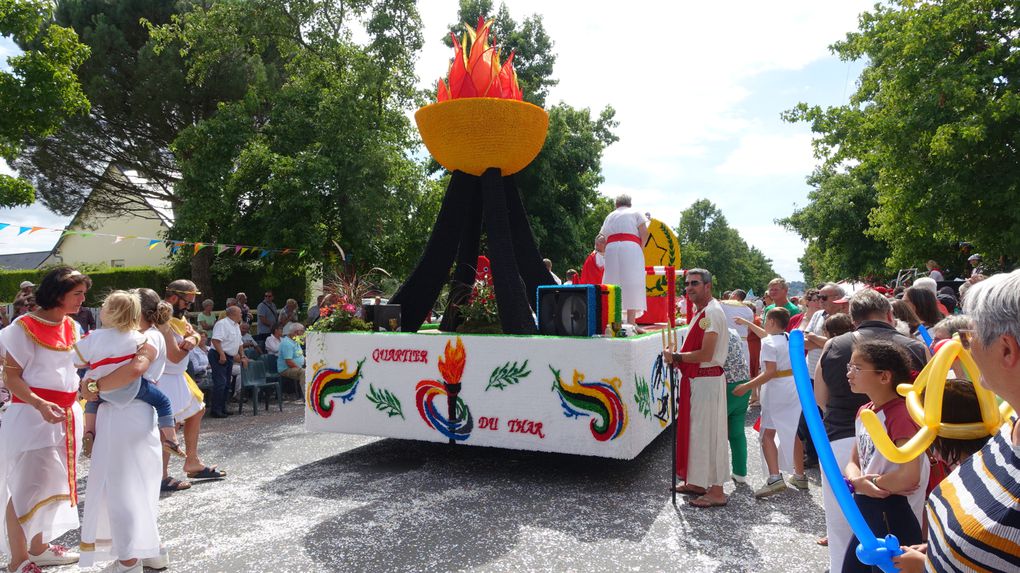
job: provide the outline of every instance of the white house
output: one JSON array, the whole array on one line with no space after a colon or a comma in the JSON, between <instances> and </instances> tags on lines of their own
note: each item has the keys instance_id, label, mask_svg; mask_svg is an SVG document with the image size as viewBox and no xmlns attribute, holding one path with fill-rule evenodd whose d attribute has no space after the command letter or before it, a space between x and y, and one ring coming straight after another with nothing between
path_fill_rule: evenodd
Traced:
<instances>
[{"instance_id":1,"label":"white house","mask_svg":"<svg viewBox=\"0 0 1020 573\"><path fill-rule=\"evenodd\" d=\"M173 225L173 212L168 202L149 198L138 199L145 202L141 206L135 205L119 213L111 213L95 208L93 199L97 193L106 193L102 188L94 190L67 226L66 231L57 242L43 264L105 264L111 267L142 266L160 266L167 262L168 250L163 242L151 246L144 239L163 239L167 230ZM145 188L152 186L151 182L132 170L123 170L111 163L107 176L122 178L134 187ZM94 232L104 235L89 235Z\"/></svg>"}]
</instances>

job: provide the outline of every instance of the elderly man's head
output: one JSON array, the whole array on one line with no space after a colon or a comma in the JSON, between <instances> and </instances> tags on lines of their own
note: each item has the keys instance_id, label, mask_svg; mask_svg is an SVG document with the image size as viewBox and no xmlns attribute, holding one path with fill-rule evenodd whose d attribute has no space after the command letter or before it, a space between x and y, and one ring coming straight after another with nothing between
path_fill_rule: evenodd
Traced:
<instances>
[{"instance_id":1,"label":"elderly man's head","mask_svg":"<svg viewBox=\"0 0 1020 573\"><path fill-rule=\"evenodd\" d=\"M604 253L607 243L607 236L600 234L596 237L594 245L596 252Z\"/></svg>"},{"instance_id":2,"label":"elderly man's head","mask_svg":"<svg viewBox=\"0 0 1020 573\"><path fill-rule=\"evenodd\" d=\"M858 326L865 321L874 320L894 324L891 303L886 297L872 289L861 289L850 298L849 305L850 317L854 324Z\"/></svg>"},{"instance_id":3,"label":"elderly man's head","mask_svg":"<svg viewBox=\"0 0 1020 573\"><path fill-rule=\"evenodd\" d=\"M236 298L230 297L231 298L227 298L225 304L227 308L235 307L239 307L238 302Z\"/></svg>"},{"instance_id":4,"label":"elderly man's head","mask_svg":"<svg viewBox=\"0 0 1020 573\"><path fill-rule=\"evenodd\" d=\"M626 194L621 194L616 197L615 202L615 207L632 207L632 200L630 196Z\"/></svg>"},{"instance_id":5,"label":"elderly man's head","mask_svg":"<svg viewBox=\"0 0 1020 573\"><path fill-rule=\"evenodd\" d=\"M1015 408L1020 408L1020 270L1005 274L998 274L974 285L966 295L965 309L974 322L974 335L971 339L971 352L980 370L984 385L1007 401Z\"/></svg>"},{"instance_id":6,"label":"elderly man's head","mask_svg":"<svg viewBox=\"0 0 1020 573\"><path fill-rule=\"evenodd\" d=\"M226 316L231 320L237 323L241 323L241 312L240 308L235 305L227 308L226 311Z\"/></svg>"},{"instance_id":7,"label":"elderly man's head","mask_svg":"<svg viewBox=\"0 0 1020 573\"><path fill-rule=\"evenodd\" d=\"M742 289L737 289L732 291L730 297L733 300L740 301L742 302L746 300L747 293Z\"/></svg>"},{"instance_id":8,"label":"elderly man's head","mask_svg":"<svg viewBox=\"0 0 1020 573\"><path fill-rule=\"evenodd\" d=\"M937 294L938 289L937 282L933 279L929 277L922 277L915 280L912 286L925 289L930 291L934 294Z\"/></svg>"},{"instance_id":9,"label":"elderly man's head","mask_svg":"<svg viewBox=\"0 0 1020 573\"><path fill-rule=\"evenodd\" d=\"M834 283L826 283L821 288L818 295L818 299L821 303L823 311L828 315L833 315L843 311L843 306L846 302L836 302L839 301L844 301L846 295L840 286Z\"/></svg>"},{"instance_id":10,"label":"elderly man's head","mask_svg":"<svg viewBox=\"0 0 1020 573\"><path fill-rule=\"evenodd\" d=\"M287 325L285 329L285 336L293 338L293 337L302 335L305 331L305 327L301 324L296 322L292 322Z\"/></svg>"}]
</instances>

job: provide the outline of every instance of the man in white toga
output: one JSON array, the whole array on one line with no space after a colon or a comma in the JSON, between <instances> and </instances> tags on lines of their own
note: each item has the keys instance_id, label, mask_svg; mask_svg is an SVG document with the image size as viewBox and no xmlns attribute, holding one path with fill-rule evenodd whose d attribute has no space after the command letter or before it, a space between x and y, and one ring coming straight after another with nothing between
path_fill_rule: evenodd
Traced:
<instances>
[{"instance_id":1,"label":"man in white toga","mask_svg":"<svg viewBox=\"0 0 1020 573\"><path fill-rule=\"evenodd\" d=\"M648 236L647 222L645 216L631 206L631 198L627 195L620 195L615 200L616 209L606 217L600 232L606 239L604 276L602 284L614 284L619 286L621 290L622 307L626 313L626 323L634 325L638 315L646 311L645 265L643 248Z\"/></svg>"}]
</instances>

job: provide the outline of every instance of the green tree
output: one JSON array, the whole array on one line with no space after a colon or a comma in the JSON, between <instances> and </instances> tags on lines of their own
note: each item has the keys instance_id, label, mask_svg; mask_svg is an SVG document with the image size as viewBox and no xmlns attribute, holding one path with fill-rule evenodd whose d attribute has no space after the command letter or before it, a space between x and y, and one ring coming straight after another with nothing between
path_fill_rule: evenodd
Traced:
<instances>
[{"instance_id":1,"label":"green tree","mask_svg":"<svg viewBox=\"0 0 1020 573\"><path fill-rule=\"evenodd\" d=\"M402 273L415 261L414 242L403 229L420 227L417 215L434 207L435 183L426 179L423 166L408 156L416 140L406 113L418 104L412 62L421 45L419 16L411 0L329 1L234 0L221 2L180 15L153 33L166 46L180 45L185 55L188 82L200 87L215 79L209 73L233 62L241 62L247 73L243 97L220 103L215 113L183 130L171 146L182 174L176 190L182 201L176 225L188 237L201 237L203 241L286 246L304 254L267 259L270 272L296 272L309 264L335 259L334 240L358 261ZM369 32L368 44L360 44L351 39L360 24Z\"/></svg>"},{"instance_id":2,"label":"green tree","mask_svg":"<svg viewBox=\"0 0 1020 573\"><path fill-rule=\"evenodd\" d=\"M795 232L808 241L808 247L800 261L806 284L874 275L880 275L890 272L885 263L891 251L886 242L875 237L875 231L871 228L870 215L878 206L877 195L874 187L876 176L861 167L847 172L833 172L829 170L817 170L807 181L815 188L809 193L807 206L795 210L793 214L776 222Z\"/></svg>"},{"instance_id":3,"label":"green tree","mask_svg":"<svg viewBox=\"0 0 1020 573\"><path fill-rule=\"evenodd\" d=\"M1001 256L1015 258L1020 248L1020 141L1020 11L1011 0L940 0L929 2L896 0L861 15L859 29L830 48L844 61L866 59L868 64L848 105L826 108L801 104L786 115L791 121L808 121L816 134L815 149L826 170L873 173L877 204L868 218L873 235L890 246L889 263L898 266L915 266L960 240L971 240L989 259ZM842 275L850 274L851 268L839 268Z\"/></svg>"},{"instance_id":4,"label":"green tree","mask_svg":"<svg viewBox=\"0 0 1020 573\"><path fill-rule=\"evenodd\" d=\"M9 71L0 71L0 157L12 162L21 152L27 138L44 137L54 132L67 117L87 112L89 103L73 71L89 56L89 48L80 43L73 30L54 24L51 3L43 0L0 0L0 36L12 38L25 53L8 58ZM0 174L0 206L28 205L34 201L34 189L27 180Z\"/></svg>"},{"instance_id":5,"label":"green tree","mask_svg":"<svg viewBox=\"0 0 1020 573\"><path fill-rule=\"evenodd\" d=\"M215 71L215 80L200 87L185 82L185 68L179 49L169 49L156 53L145 22L157 25L168 23L172 16L195 5L191 0L136 0L129 2L110 2L106 0L62 0L56 4L55 15L57 23L74 29L91 51L91 56L76 73L92 105L90 113L74 117L49 136L33 138L14 165L38 187L41 201L51 210L68 216L78 211L89 196L95 209L152 217L148 204L151 200L165 201L176 211L180 203L173 190L180 175L169 147L180 131L216 111L218 102L241 97L245 67L237 65L225 66ZM111 162L142 174L150 183L144 187L114 175L106 169ZM99 187L108 192L92 196L92 191Z\"/></svg>"},{"instance_id":6,"label":"green tree","mask_svg":"<svg viewBox=\"0 0 1020 573\"><path fill-rule=\"evenodd\" d=\"M513 49L515 67L525 100L547 109L550 118L549 129L543 148L535 160L516 177L536 240L543 255L553 260L555 272L562 276L568 268L579 269L592 246L606 214L613 209L611 202L599 194L598 188L603 182L601 160L604 149L619 139L613 132L618 124L613 107L607 106L596 114L587 108L577 109L564 102L546 106L549 89L558 82L552 75L556 57L551 39L545 30L540 15L530 15L520 22L515 21L503 3L494 17L492 0L461 0L457 20L448 28L459 37L464 32L463 23L477 24L479 16L494 18L492 33L505 59ZM450 45L449 35L443 39Z\"/></svg>"},{"instance_id":7,"label":"green tree","mask_svg":"<svg viewBox=\"0 0 1020 573\"><path fill-rule=\"evenodd\" d=\"M740 288L745 290L752 289L758 292L763 292L769 280L777 276L769 259L755 247L749 247L736 230L732 228L719 208L707 199L699 199L682 212L680 222L676 229L681 248L682 263L685 268L703 267L713 273L713 287L719 292Z\"/></svg>"}]
</instances>

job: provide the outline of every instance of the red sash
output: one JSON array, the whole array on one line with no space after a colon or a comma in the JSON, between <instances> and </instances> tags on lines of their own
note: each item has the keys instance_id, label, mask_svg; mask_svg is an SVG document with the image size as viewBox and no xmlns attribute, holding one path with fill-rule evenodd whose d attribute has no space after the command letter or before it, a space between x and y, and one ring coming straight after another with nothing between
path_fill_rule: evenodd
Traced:
<instances>
[{"instance_id":1,"label":"red sash","mask_svg":"<svg viewBox=\"0 0 1020 573\"><path fill-rule=\"evenodd\" d=\"M677 461L677 475L686 482L688 465L691 422L691 379L708 376L720 376L724 374L722 367L702 367L700 363L681 363L678 367L681 374L681 379L678 398L677 423L676 429L677 435L676 455ZM705 311L703 310L696 315L686 336L680 352L690 352L701 348L706 333L701 324ZM697 484L707 486L711 484Z\"/></svg>"},{"instance_id":2,"label":"red sash","mask_svg":"<svg viewBox=\"0 0 1020 573\"><path fill-rule=\"evenodd\" d=\"M618 242L633 242L641 246L641 241L639 237L635 235L627 233L619 233L607 236L607 244Z\"/></svg>"},{"instance_id":3,"label":"red sash","mask_svg":"<svg viewBox=\"0 0 1020 573\"><path fill-rule=\"evenodd\" d=\"M30 387L31 391L44 400L52 402L65 410L65 450L68 473L68 484L70 495L70 502L73 507L77 504L76 444L75 423L74 412L72 406L77 400L77 392L66 392L50 389ZM12 399L12 403L26 403L15 395Z\"/></svg>"}]
</instances>

